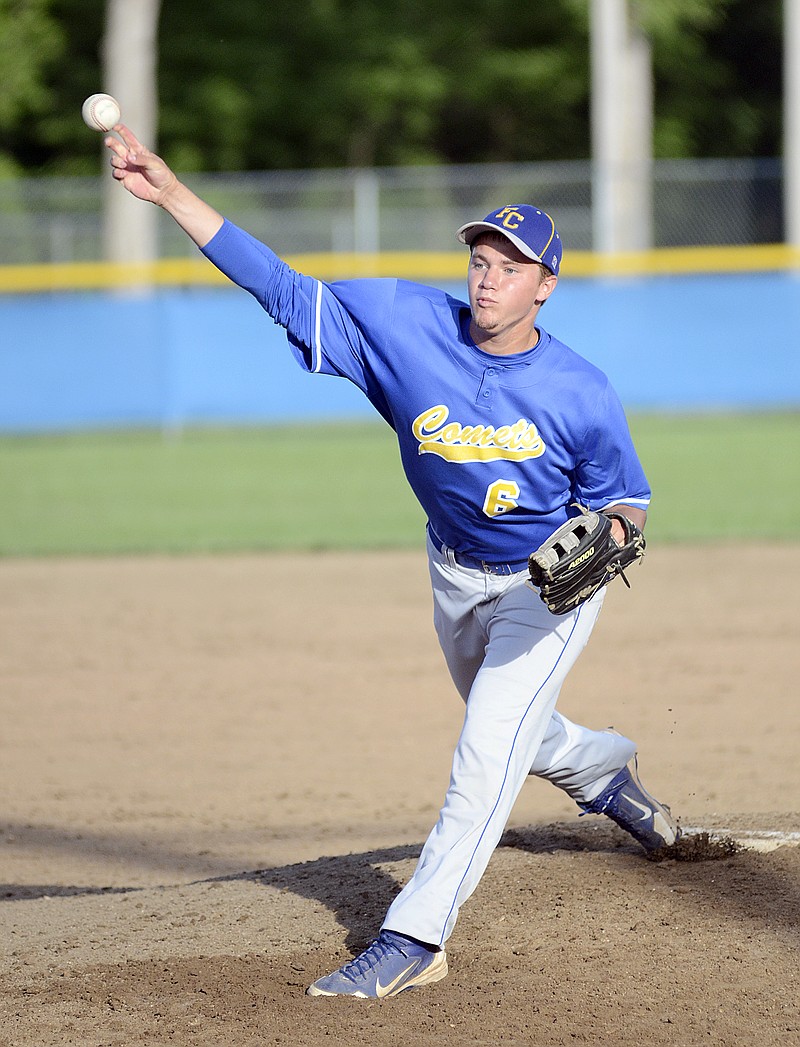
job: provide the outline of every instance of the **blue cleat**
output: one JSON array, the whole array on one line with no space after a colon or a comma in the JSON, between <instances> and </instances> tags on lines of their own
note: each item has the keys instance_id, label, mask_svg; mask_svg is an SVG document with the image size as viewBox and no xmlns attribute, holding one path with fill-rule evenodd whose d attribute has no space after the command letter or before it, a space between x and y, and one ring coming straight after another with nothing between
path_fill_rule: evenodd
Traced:
<instances>
[{"instance_id":1,"label":"blue cleat","mask_svg":"<svg viewBox=\"0 0 800 1047\"><path fill-rule=\"evenodd\" d=\"M320 978L308 988L307 994L313 996L327 996L348 995L360 998L380 999L395 996L408 989L433 983L445 977L449 971L444 950L434 950L395 932L384 930L365 951L333 973Z\"/></svg>"},{"instance_id":2,"label":"blue cleat","mask_svg":"<svg viewBox=\"0 0 800 1047\"><path fill-rule=\"evenodd\" d=\"M644 788L639 780L637 762L635 757L633 763L623 768L597 798L582 806L584 813L604 814L632 836L650 853L676 843L680 836L680 830L668 807L655 800Z\"/></svg>"}]
</instances>

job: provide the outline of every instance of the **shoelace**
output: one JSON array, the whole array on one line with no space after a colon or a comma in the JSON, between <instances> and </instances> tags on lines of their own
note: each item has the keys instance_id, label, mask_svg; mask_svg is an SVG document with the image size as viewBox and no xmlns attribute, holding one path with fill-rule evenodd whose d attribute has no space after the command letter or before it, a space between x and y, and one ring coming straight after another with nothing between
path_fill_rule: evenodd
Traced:
<instances>
[{"instance_id":1,"label":"shoelace","mask_svg":"<svg viewBox=\"0 0 800 1047\"><path fill-rule=\"evenodd\" d=\"M408 959L408 953L404 951L401 945L395 941L387 939L382 932L363 952L343 966L341 970L342 975L354 979L360 977L376 965L381 959L392 951L396 951Z\"/></svg>"},{"instance_id":2,"label":"shoelace","mask_svg":"<svg viewBox=\"0 0 800 1047\"><path fill-rule=\"evenodd\" d=\"M616 798L619 793L626 783L622 781L612 790L608 790L599 797L587 804L581 804L581 809L579 817L589 814L604 814L607 809ZM602 798L602 806L599 805Z\"/></svg>"},{"instance_id":3,"label":"shoelace","mask_svg":"<svg viewBox=\"0 0 800 1047\"><path fill-rule=\"evenodd\" d=\"M602 805L599 809L595 808L595 812L602 814L615 802L627 783L627 781L623 780L612 789L607 791L603 799Z\"/></svg>"}]
</instances>

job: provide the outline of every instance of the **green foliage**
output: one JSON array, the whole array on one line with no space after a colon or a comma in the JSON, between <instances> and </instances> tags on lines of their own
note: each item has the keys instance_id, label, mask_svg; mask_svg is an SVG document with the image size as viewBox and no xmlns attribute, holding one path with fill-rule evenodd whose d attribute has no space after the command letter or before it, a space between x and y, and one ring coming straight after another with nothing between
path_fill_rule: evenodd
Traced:
<instances>
[{"instance_id":1,"label":"green foliage","mask_svg":"<svg viewBox=\"0 0 800 1047\"><path fill-rule=\"evenodd\" d=\"M423 546L424 518L403 477L394 435L380 424L331 424L260 429L192 430L172 436L151 432L116 432L0 439L0 486L4 493L4 510L0 517L0 555L95 554L322 548L395 548ZM741 415L707 416L649 415L632 418L634 437L655 493L646 533L652 542L733 539L800 540L800 459L785 452L799 443L800 414Z\"/></svg>"},{"instance_id":2,"label":"green foliage","mask_svg":"<svg viewBox=\"0 0 800 1047\"><path fill-rule=\"evenodd\" d=\"M193 0L164 0L159 41L160 150L180 171L248 170L431 163L454 163L584 159L589 156L589 0L553 0L545 5L508 0L382 0L254 0L198 4ZM777 156L781 145L781 0L639 0L632 5L652 43L656 95L655 144L657 156ZM97 139L81 132L78 110L83 97L100 88L105 0L0 0L0 52L5 76L0 116L8 156L25 169L57 173L96 173Z\"/></svg>"},{"instance_id":3,"label":"green foliage","mask_svg":"<svg viewBox=\"0 0 800 1047\"><path fill-rule=\"evenodd\" d=\"M59 50L42 73L42 83L47 92L47 105L17 120L8 137L10 149L21 166L32 172L68 174L97 174L99 145L96 136L86 134L80 119L80 106L86 96L101 89L101 52L104 23L105 0L37 0L38 6L46 10L49 21L57 26L60 42ZM39 63L39 54L35 45L20 48L20 59L35 69ZM12 7L16 0L6 0Z\"/></svg>"},{"instance_id":4,"label":"green foliage","mask_svg":"<svg viewBox=\"0 0 800 1047\"><path fill-rule=\"evenodd\" d=\"M11 137L14 131L33 119L42 117L51 101L51 92L46 85L47 72L54 67L55 60L63 54L63 33L56 20L49 14L47 0L0 0L0 66L3 78L3 86L0 92L0 130ZM0 160L7 167L12 156L6 147L0 154Z\"/></svg>"},{"instance_id":5,"label":"green foliage","mask_svg":"<svg viewBox=\"0 0 800 1047\"><path fill-rule=\"evenodd\" d=\"M781 93L782 5L780 0L660 0L641 0L642 22L652 42L656 102L654 149L656 157L775 156L781 153Z\"/></svg>"},{"instance_id":6,"label":"green foliage","mask_svg":"<svg viewBox=\"0 0 800 1047\"><path fill-rule=\"evenodd\" d=\"M488 4L422 3L416 0L390 5L361 0L307 3L300 19L293 2L274 0L267 28L263 28L262 4L243 2L229 8L209 4L195 15L205 47L196 50L175 34L180 4L167 4L162 22L162 93L164 100L181 97L184 104L165 117L164 135L181 159L189 159L199 142L207 141L201 152L216 170L231 166L232 159L215 144L223 127L228 144L239 143L239 167L306 167L535 158L547 137L558 154L586 155L586 112L564 124L565 104L544 100L586 98L587 82L585 33L580 35L577 56L569 42L571 22L548 8L537 11L501 0ZM245 88L243 103L230 111L224 102L234 83ZM250 19L261 27L250 36L241 29Z\"/></svg>"}]
</instances>

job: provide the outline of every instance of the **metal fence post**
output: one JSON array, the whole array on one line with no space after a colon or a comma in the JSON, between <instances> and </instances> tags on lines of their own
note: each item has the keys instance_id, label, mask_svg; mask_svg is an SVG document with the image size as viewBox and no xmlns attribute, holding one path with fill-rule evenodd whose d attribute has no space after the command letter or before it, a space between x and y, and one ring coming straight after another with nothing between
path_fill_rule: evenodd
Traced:
<instances>
[{"instance_id":1,"label":"metal fence post","mask_svg":"<svg viewBox=\"0 0 800 1047\"><path fill-rule=\"evenodd\" d=\"M646 249L652 246L652 81L650 46L630 7L629 0L591 0L591 20L592 217L594 250L604 252Z\"/></svg>"},{"instance_id":2,"label":"metal fence post","mask_svg":"<svg viewBox=\"0 0 800 1047\"><path fill-rule=\"evenodd\" d=\"M360 169L355 172L353 183L354 217L354 248L357 253L377 253L380 249L380 186L377 172L370 169Z\"/></svg>"},{"instance_id":3,"label":"metal fence post","mask_svg":"<svg viewBox=\"0 0 800 1047\"><path fill-rule=\"evenodd\" d=\"M785 239L788 244L800 248L800 0L784 0L784 181Z\"/></svg>"}]
</instances>

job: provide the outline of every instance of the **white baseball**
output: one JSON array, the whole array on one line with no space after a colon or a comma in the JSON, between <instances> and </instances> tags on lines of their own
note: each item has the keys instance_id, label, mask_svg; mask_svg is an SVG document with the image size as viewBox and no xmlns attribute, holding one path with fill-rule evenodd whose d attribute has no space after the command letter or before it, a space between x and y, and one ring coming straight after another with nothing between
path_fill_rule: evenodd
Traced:
<instances>
[{"instance_id":1,"label":"white baseball","mask_svg":"<svg viewBox=\"0 0 800 1047\"><path fill-rule=\"evenodd\" d=\"M121 113L119 103L110 95L103 93L97 93L90 96L82 103L82 116L85 123L91 129L104 132L109 130L121 120Z\"/></svg>"}]
</instances>

